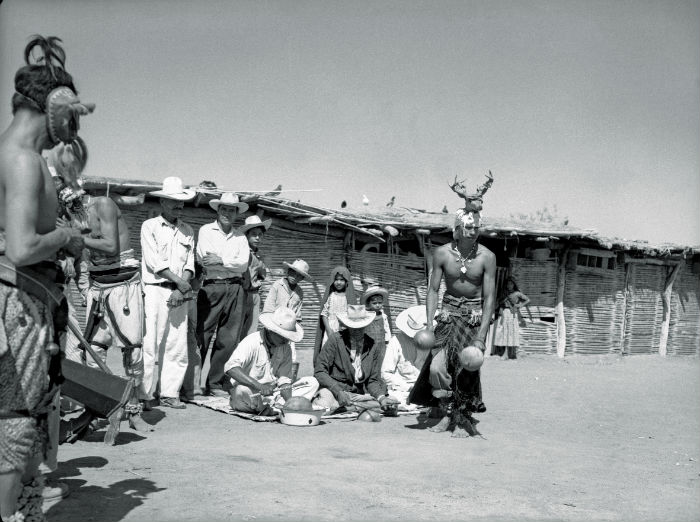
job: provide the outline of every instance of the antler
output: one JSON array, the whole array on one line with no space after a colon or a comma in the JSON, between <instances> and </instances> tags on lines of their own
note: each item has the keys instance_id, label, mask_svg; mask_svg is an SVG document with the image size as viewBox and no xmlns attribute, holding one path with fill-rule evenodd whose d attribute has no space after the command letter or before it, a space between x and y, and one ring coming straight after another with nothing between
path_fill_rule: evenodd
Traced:
<instances>
[{"instance_id":1,"label":"antler","mask_svg":"<svg viewBox=\"0 0 700 522\"><path fill-rule=\"evenodd\" d=\"M487 180L483 184L477 187L476 191L475 196L482 197L492 185L494 179L492 174L489 169L487 176L486 174Z\"/></svg>"},{"instance_id":2,"label":"antler","mask_svg":"<svg viewBox=\"0 0 700 522\"><path fill-rule=\"evenodd\" d=\"M455 179L453 183L449 185L452 191L453 191L458 195L461 197L466 199L467 194L466 193L466 188L464 184L464 181L458 181L457 176L455 176Z\"/></svg>"}]
</instances>

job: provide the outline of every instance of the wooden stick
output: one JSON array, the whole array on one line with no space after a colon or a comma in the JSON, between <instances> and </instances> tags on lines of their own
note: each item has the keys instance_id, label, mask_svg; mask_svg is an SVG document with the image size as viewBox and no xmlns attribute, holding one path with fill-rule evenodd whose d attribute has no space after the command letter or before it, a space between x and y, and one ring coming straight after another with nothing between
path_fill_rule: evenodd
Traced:
<instances>
[{"instance_id":1,"label":"wooden stick","mask_svg":"<svg viewBox=\"0 0 700 522\"><path fill-rule=\"evenodd\" d=\"M557 325L557 353L558 357L564 357L566 346L566 327L563 301L564 299L565 281L566 277L566 260L568 256L568 250L565 249L562 254L559 263L557 278L556 304L555 309Z\"/></svg>"},{"instance_id":2,"label":"wooden stick","mask_svg":"<svg viewBox=\"0 0 700 522\"><path fill-rule=\"evenodd\" d=\"M79 342L85 349L90 355L103 372L109 374L113 373L103 361L99 358L90 345L84 337L79 327L74 322L73 318L69 317L67 325Z\"/></svg>"},{"instance_id":3,"label":"wooden stick","mask_svg":"<svg viewBox=\"0 0 700 522\"><path fill-rule=\"evenodd\" d=\"M663 312L663 321L661 327L659 346L659 355L663 356L667 356L667 346L670 323L670 317L671 299L673 284L680 270L681 264L680 262L675 265L667 276L662 294Z\"/></svg>"}]
</instances>

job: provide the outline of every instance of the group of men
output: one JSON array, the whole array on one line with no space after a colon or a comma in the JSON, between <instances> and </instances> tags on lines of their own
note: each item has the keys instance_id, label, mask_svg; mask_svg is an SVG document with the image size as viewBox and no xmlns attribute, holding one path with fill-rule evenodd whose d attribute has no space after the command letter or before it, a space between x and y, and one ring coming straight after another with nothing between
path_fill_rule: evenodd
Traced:
<instances>
[{"instance_id":1,"label":"group of men","mask_svg":"<svg viewBox=\"0 0 700 522\"><path fill-rule=\"evenodd\" d=\"M316 407L333 408L357 405L369 395L386 414L394 411L397 403L381 374L386 349L363 331L375 317L362 307L351 306L337 318L346 328L330 336L322 348L312 377L297 379L293 367L293 343L301 339L299 282L307 273L309 266L297 259L276 292L273 309L265 309L259 319L263 329L258 331L259 289L266 270L256 253L260 237L271 225L253 214L240 229L233 224L248 205L229 192L210 202L218 217L201 228L196 242L193 228L179 219L185 202L196 196L175 177L165 178L162 189L151 194L160 198L161 214L142 223L140 238L142 259L136 259L127 225L116 204L109 198L82 198L69 172L84 167L88 151L78 137L79 118L94 111L94 105L82 103L65 66L65 54L57 38L36 36L25 49L26 65L16 72L12 123L0 137L0 448L0 516L4 521L41 520L41 493L36 481L38 464L48 456L48 414L59 390L61 345L65 346L65 357L94 364L112 347L121 348L126 375L136 384L125 410L133 429L150 429L140 416L158 398L162 407L185 408L181 398L201 393L228 395L237 408L262 411L270 406L269 396L313 398ZM434 430L469 429L469 413L482 410L479 372L463 371L457 351L468 343L482 348L494 307L495 256L478 242L481 209L466 207L455 216L454 241L435 250L425 316L411 321L410 331L434 330L438 344L426 355L408 395L408 403L440 406L444 417ZM84 334L72 332L85 350L77 349L64 335L71 322L62 275L75 276L81 265L87 273L88 318ZM51 161L63 186L57 198L57 184L41 152L53 149ZM443 276L447 289L435 327L438 293ZM215 335L207 377L199 372ZM31 63L33 49L42 56ZM393 354L408 341L393 346ZM67 210L62 216L59 201Z\"/></svg>"}]
</instances>

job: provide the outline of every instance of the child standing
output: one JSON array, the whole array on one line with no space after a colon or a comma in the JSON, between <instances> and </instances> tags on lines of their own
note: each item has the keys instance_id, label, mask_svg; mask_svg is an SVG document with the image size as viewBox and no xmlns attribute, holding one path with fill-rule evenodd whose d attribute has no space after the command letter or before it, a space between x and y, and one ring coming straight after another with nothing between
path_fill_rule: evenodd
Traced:
<instances>
[{"instance_id":1,"label":"child standing","mask_svg":"<svg viewBox=\"0 0 700 522\"><path fill-rule=\"evenodd\" d=\"M377 319L366 329L367 333L372 337L383 347L389 342L392 336L389 321L387 315L384 311L385 306L388 305L388 291L380 286L371 286L365 292L363 296L362 301L368 311L372 311L377 315Z\"/></svg>"},{"instance_id":2,"label":"child standing","mask_svg":"<svg viewBox=\"0 0 700 522\"><path fill-rule=\"evenodd\" d=\"M302 317L301 309L303 302L303 292L299 284L303 280L309 278L309 265L303 259L297 259L291 264L286 262L282 263L287 267L287 272L286 276L275 281L271 286L263 307L262 313L272 313L280 307L290 308L296 313L297 323L301 323ZM295 343L291 342L293 366L293 380L296 380L296 370L298 366L296 359Z\"/></svg>"},{"instance_id":3,"label":"child standing","mask_svg":"<svg viewBox=\"0 0 700 522\"><path fill-rule=\"evenodd\" d=\"M337 314L341 312L347 312L347 305L356 303L351 275L347 268L343 266L335 266L331 272L330 279L326 289L322 303L322 308L319 319L316 335L313 361L314 363L323 343L327 340L330 332L337 332L340 327Z\"/></svg>"}]
</instances>

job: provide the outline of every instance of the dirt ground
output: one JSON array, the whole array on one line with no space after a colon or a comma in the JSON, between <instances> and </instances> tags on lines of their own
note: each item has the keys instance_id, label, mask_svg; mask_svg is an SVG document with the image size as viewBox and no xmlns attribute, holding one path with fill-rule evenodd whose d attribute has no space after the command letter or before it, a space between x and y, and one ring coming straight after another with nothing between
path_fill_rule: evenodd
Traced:
<instances>
[{"instance_id":1,"label":"dirt ground","mask_svg":"<svg viewBox=\"0 0 700 522\"><path fill-rule=\"evenodd\" d=\"M553 357L531 356L512 361L488 358L481 373L487 412L478 416L482 438L458 439L426 431L436 420L413 416L383 419L380 423L334 420L316 427L291 427L275 423L257 423L192 405L185 410L157 409L144 415L157 429L146 437L137 436L124 422L116 447L102 445L103 431L95 432L89 439L59 448L60 469L52 475L70 485L71 495L48 510L51 521L98 521L341 520L638 521L690 521L700 519L700 361L696 358L662 358L651 356L620 358L572 357L562 360ZM309 353L301 352L301 374L310 374Z\"/></svg>"}]
</instances>

